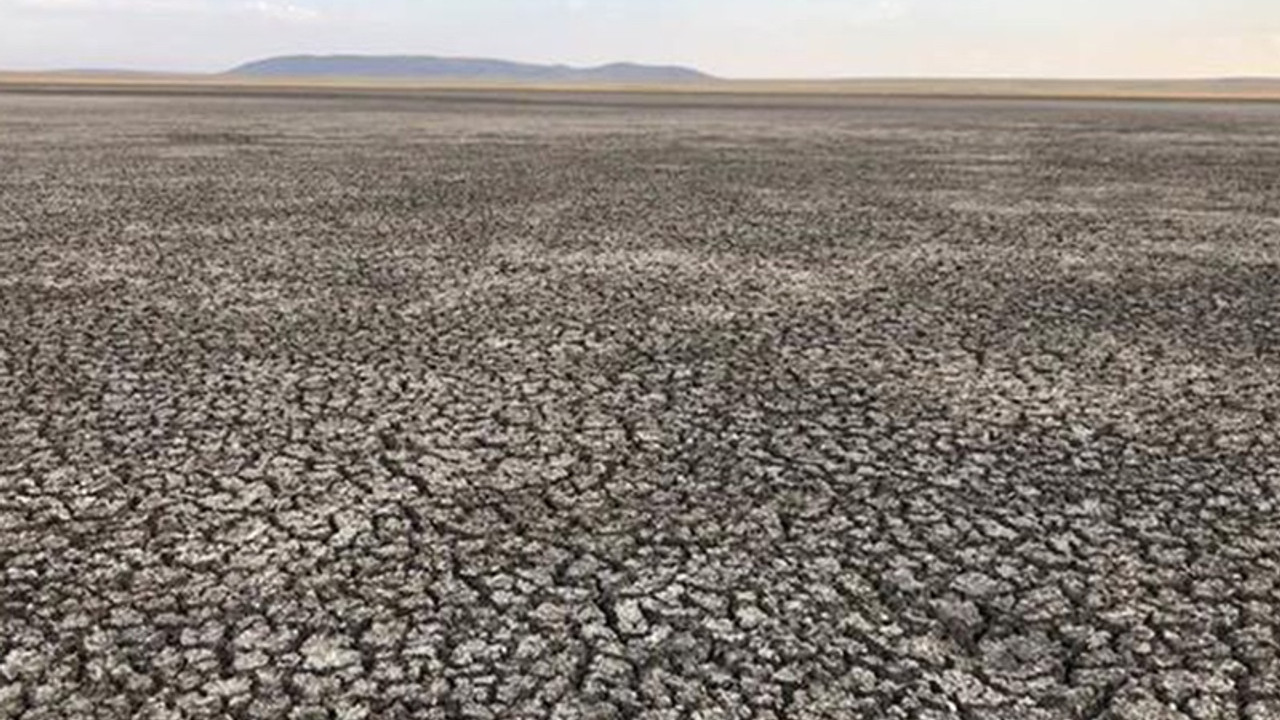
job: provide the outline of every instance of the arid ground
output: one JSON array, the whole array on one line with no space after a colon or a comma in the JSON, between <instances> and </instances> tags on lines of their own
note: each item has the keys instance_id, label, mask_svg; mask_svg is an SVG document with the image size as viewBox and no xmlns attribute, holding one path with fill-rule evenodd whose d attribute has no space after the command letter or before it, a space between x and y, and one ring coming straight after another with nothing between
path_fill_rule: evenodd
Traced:
<instances>
[{"instance_id":1,"label":"arid ground","mask_svg":"<svg viewBox=\"0 0 1280 720\"><path fill-rule=\"evenodd\" d=\"M685 718L1280 719L1280 104L539 93L96 94L0 94L0 718Z\"/></svg>"}]
</instances>

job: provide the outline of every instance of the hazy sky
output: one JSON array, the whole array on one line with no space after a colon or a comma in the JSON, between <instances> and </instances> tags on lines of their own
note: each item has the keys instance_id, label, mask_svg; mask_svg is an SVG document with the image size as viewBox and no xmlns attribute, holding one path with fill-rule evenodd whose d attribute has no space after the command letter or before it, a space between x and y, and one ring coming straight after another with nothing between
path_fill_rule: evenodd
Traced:
<instances>
[{"instance_id":1,"label":"hazy sky","mask_svg":"<svg viewBox=\"0 0 1280 720\"><path fill-rule=\"evenodd\" d=\"M0 69L26 69L102 67L186 71L221 70L247 60L284 53L391 53L461 55L586 64L618 60L687 64L728 77L879 76L986 76L1135 77L1280 75L1280 0L0 0Z\"/></svg>"}]
</instances>

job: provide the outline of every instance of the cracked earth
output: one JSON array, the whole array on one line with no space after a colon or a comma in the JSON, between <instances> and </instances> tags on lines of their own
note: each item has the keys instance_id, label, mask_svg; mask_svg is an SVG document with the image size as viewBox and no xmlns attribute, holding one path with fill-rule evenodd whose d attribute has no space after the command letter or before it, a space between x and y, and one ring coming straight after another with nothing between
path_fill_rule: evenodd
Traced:
<instances>
[{"instance_id":1,"label":"cracked earth","mask_svg":"<svg viewBox=\"0 0 1280 720\"><path fill-rule=\"evenodd\" d=\"M1280 110L1276 105L505 95L332 98L8 95L0 108L0 718L769 718L1280 719Z\"/></svg>"}]
</instances>

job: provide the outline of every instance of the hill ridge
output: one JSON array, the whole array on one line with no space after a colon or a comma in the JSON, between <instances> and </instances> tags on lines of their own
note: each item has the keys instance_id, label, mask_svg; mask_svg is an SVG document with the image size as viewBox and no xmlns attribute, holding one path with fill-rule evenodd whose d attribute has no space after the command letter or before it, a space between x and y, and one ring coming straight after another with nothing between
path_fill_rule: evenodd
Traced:
<instances>
[{"instance_id":1,"label":"hill ridge","mask_svg":"<svg viewBox=\"0 0 1280 720\"><path fill-rule=\"evenodd\" d=\"M542 64L481 57L455 57L428 55L378 55L344 54L318 55L299 54L275 56L245 63L227 71L228 75L258 77L341 77L548 81L571 82L685 82L713 79L710 75L693 68L677 65L653 65L622 61L593 66L579 67L563 64Z\"/></svg>"}]
</instances>

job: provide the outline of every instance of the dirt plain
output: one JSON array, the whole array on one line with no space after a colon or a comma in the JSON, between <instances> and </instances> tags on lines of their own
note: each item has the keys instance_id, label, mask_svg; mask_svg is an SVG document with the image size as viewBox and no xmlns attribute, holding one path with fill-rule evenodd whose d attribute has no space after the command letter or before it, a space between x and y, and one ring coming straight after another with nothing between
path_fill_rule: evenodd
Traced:
<instances>
[{"instance_id":1,"label":"dirt plain","mask_svg":"<svg viewBox=\"0 0 1280 720\"><path fill-rule=\"evenodd\" d=\"M1103 718L1276 720L1280 706L1280 104L745 97L497 92L377 97L161 96L122 93L0 94L0 718Z\"/></svg>"},{"instance_id":2,"label":"dirt plain","mask_svg":"<svg viewBox=\"0 0 1280 720\"><path fill-rule=\"evenodd\" d=\"M143 72L127 73L104 71L24 72L0 71L0 92L71 94L103 94L289 96L326 94L344 96L438 95L453 93L516 96L522 94L570 93L580 99L582 95L614 94L634 98L636 94L694 96L703 103L718 96L751 96L756 102L772 100L793 106L811 96L826 104L833 98L881 97L934 99L949 98L1144 100L1193 100L1227 102L1280 102L1280 78L1263 77L1186 80L1094 80L934 78L859 78L816 80L754 80L710 78L702 81L656 84L581 82L541 83L535 82L433 78L283 77L270 78L217 74L187 75Z\"/></svg>"}]
</instances>

